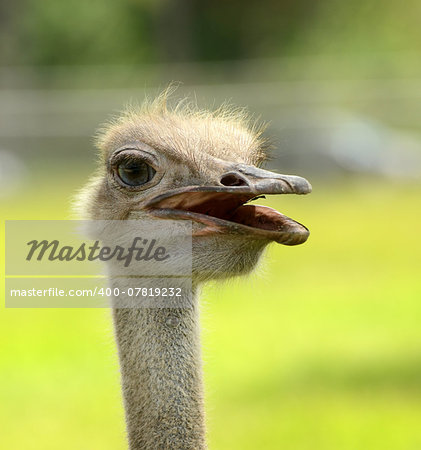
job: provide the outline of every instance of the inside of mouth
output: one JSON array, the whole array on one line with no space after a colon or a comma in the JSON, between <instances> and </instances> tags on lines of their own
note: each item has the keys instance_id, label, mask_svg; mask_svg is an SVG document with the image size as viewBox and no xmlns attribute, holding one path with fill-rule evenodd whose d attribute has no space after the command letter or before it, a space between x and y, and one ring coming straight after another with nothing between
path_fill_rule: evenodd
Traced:
<instances>
[{"instance_id":1,"label":"inside of mouth","mask_svg":"<svg viewBox=\"0 0 421 450\"><path fill-rule=\"evenodd\" d=\"M254 194L246 193L236 194L220 192L189 192L187 193L181 193L161 200L155 207L162 209L171 209L199 214L259 229L271 231L288 231L299 224L276 210L265 206L250 204L246 204L255 197Z\"/></svg>"}]
</instances>

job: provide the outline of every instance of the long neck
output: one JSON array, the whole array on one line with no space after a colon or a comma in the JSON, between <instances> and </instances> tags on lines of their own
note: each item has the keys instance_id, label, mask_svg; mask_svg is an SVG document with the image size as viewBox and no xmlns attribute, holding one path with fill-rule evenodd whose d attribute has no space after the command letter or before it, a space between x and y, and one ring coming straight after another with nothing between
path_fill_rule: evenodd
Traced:
<instances>
[{"instance_id":1,"label":"long neck","mask_svg":"<svg viewBox=\"0 0 421 450\"><path fill-rule=\"evenodd\" d=\"M113 311L116 338L118 347L130 450L153 449L189 449L200 450L206 448L204 418L198 303L196 288L190 301L189 307L179 308L120 308Z\"/></svg>"}]
</instances>

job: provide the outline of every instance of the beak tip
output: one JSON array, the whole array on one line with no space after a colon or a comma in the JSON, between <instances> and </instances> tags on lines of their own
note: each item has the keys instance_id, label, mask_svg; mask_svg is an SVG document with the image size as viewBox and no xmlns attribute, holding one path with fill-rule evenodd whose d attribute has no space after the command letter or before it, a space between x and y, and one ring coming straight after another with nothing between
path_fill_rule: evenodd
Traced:
<instances>
[{"instance_id":1,"label":"beak tip","mask_svg":"<svg viewBox=\"0 0 421 450\"><path fill-rule=\"evenodd\" d=\"M305 191L304 194L308 194L312 192L312 186L308 181L304 179L306 183Z\"/></svg>"},{"instance_id":2,"label":"beak tip","mask_svg":"<svg viewBox=\"0 0 421 450\"><path fill-rule=\"evenodd\" d=\"M291 186L294 193L296 194L303 195L308 194L312 192L312 185L304 178L297 176L288 176L288 181Z\"/></svg>"}]
</instances>

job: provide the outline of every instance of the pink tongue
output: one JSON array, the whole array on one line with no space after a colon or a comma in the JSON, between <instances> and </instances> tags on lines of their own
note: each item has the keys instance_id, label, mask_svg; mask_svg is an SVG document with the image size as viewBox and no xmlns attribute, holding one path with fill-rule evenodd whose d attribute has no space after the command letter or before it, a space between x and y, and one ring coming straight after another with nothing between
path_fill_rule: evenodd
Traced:
<instances>
[{"instance_id":1,"label":"pink tongue","mask_svg":"<svg viewBox=\"0 0 421 450\"><path fill-rule=\"evenodd\" d=\"M272 231L287 231L300 225L291 219L278 212L278 211L272 208L258 205L243 205L235 210L232 216L228 217L231 221L252 227Z\"/></svg>"}]
</instances>

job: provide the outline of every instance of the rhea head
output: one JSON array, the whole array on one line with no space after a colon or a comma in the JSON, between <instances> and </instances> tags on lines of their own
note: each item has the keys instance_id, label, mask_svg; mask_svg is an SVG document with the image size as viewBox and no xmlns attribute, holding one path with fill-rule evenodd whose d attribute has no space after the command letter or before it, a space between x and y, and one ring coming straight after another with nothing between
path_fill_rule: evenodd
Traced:
<instances>
[{"instance_id":1,"label":"rhea head","mask_svg":"<svg viewBox=\"0 0 421 450\"><path fill-rule=\"evenodd\" d=\"M79 204L85 218L108 220L139 220L139 231L142 226L142 218L161 222L167 220L192 221L193 273L196 280L201 281L212 278L222 278L246 273L253 269L266 246L272 242L288 245L296 245L307 241L309 231L304 226L271 208L250 202L266 194L306 194L311 192L311 185L304 179L296 176L282 175L259 168L265 159L266 140L262 136L263 128L252 122L244 111L223 107L214 112L204 111L181 102L173 108L168 107L165 93L153 101L145 102L140 108L130 108L119 117L108 124L99 132L97 143L101 156L98 172L81 194Z\"/></svg>"}]
</instances>

